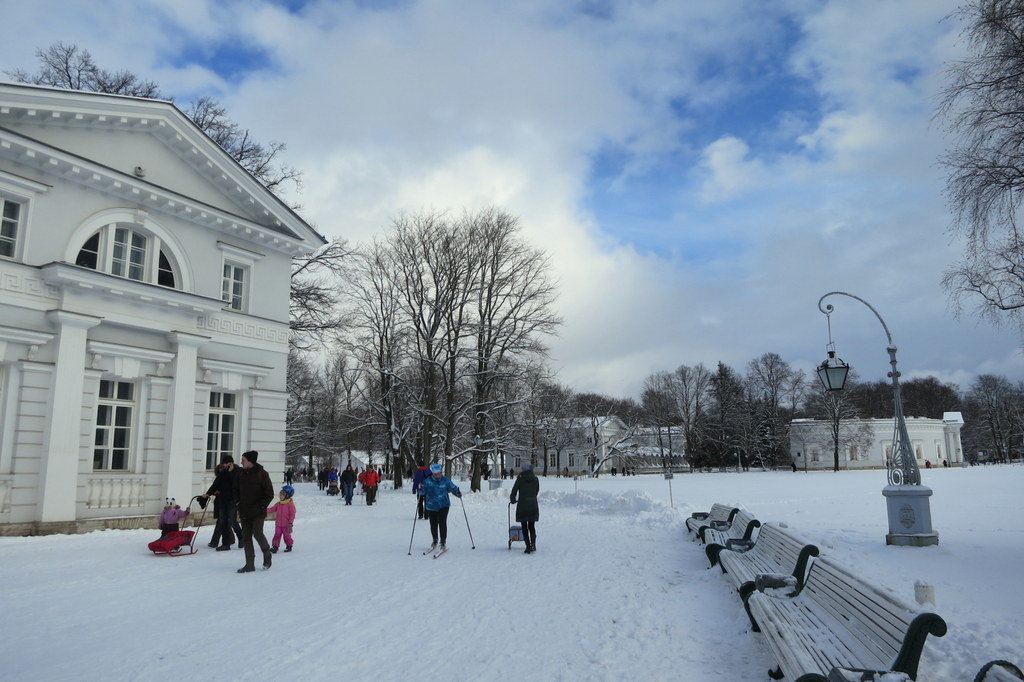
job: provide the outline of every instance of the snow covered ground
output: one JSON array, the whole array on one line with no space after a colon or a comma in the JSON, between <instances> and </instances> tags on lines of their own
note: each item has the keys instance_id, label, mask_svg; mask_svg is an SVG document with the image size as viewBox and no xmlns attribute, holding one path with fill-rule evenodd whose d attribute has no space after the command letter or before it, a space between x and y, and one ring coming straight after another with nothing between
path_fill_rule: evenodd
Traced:
<instances>
[{"instance_id":1,"label":"snow covered ground","mask_svg":"<svg viewBox=\"0 0 1024 682\"><path fill-rule=\"evenodd\" d=\"M659 476L573 480L543 477L537 555L525 555L520 542L507 551L507 480L504 489L465 496L465 508L477 549L472 549L461 504L453 500L448 553L437 561L420 554L430 540L426 521L417 522L412 556L407 555L415 511L409 491L383 491L378 505L367 507L320 494L312 483L298 485L294 553L275 555L273 569L238 576L243 553L207 550L211 528L201 529L201 553L181 558L154 556L145 549L156 531L105 531L75 536L0 538L3 621L0 649L4 680L326 679L385 680L765 680L774 661L759 635L750 632L740 602L718 570L708 570L703 550L685 537L684 517L720 501L746 507L764 521L782 521L832 555L913 604L915 580L934 585L938 611L950 626L945 638L929 638L918 677L922 682L970 680L984 662L1001 657L1024 665L1024 467L1011 465L923 471L925 483L934 490L931 511L941 544L927 548L885 547L884 471L829 473L756 472L676 475L673 485L675 508L670 508L668 483Z\"/></svg>"}]
</instances>

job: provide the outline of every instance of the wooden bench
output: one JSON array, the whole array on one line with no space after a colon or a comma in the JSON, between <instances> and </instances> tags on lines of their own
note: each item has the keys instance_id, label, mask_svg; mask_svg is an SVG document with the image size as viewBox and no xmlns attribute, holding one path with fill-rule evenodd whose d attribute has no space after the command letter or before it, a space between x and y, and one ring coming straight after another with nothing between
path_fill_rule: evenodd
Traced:
<instances>
[{"instance_id":1,"label":"wooden bench","mask_svg":"<svg viewBox=\"0 0 1024 682\"><path fill-rule=\"evenodd\" d=\"M709 527L713 522L724 523L731 523L733 517L740 509L724 505L715 502L709 512L701 512L693 513L686 521L688 532L696 532L695 540L700 539L703 532L702 528Z\"/></svg>"},{"instance_id":2,"label":"wooden bench","mask_svg":"<svg viewBox=\"0 0 1024 682\"><path fill-rule=\"evenodd\" d=\"M835 668L901 672L915 680L922 650L928 634L941 637L947 632L946 623L938 614L921 612L903 603L891 594L871 585L826 557L813 561L801 590L793 597L774 597L762 592L753 592L748 599L750 611L763 632L779 666L768 674L775 679L785 679L801 682L827 682L829 673Z\"/></svg>"},{"instance_id":3,"label":"wooden bench","mask_svg":"<svg viewBox=\"0 0 1024 682\"><path fill-rule=\"evenodd\" d=\"M749 617L754 631L759 632L759 628L751 615L747 601L755 589L755 580L758 575L789 575L796 579L796 590L802 589L810 559L820 555L818 547L796 536L775 523L766 523L760 527L756 541L750 549L742 552L723 547L711 553L711 545L707 549L710 558L714 557L722 571L737 590Z\"/></svg>"},{"instance_id":4,"label":"wooden bench","mask_svg":"<svg viewBox=\"0 0 1024 682\"><path fill-rule=\"evenodd\" d=\"M741 510L733 516L729 527L713 526L703 529L702 538L706 545L705 550L712 567L716 564L718 552L725 547L729 540L738 540L749 541L753 540L753 531L761 526L761 522L755 518L751 513L745 510Z\"/></svg>"}]
</instances>

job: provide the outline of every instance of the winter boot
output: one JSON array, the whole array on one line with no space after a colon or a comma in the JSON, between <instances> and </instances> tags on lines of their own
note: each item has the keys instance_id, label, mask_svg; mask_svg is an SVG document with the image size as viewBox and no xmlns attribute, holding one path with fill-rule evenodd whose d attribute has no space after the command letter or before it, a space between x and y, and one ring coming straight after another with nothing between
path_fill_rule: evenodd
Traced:
<instances>
[{"instance_id":1,"label":"winter boot","mask_svg":"<svg viewBox=\"0 0 1024 682\"><path fill-rule=\"evenodd\" d=\"M285 548L284 552L290 552L292 551L292 547L293 546L289 545Z\"/></svg>"},{"instance_id":2,"label":"winter boot","mask_svg":"<svg viewBox=\"0 0 1024 682\"><path fill-rule=\"evenodd\" d=\"M264 557L263 566L264 570L270 569L272 564L272 552L264 552Z\"/></svg>"},{"instance_id":3,"label":"winter boot","mask_svg":"<svg viewBox=\"0 0 1024 682\"><path fill-rule=\"evenodd\" d=\"M272 552L270 553L275 553L275 555L278 551L278 547L277 546L273 546L270 551Z\"/></svg>"}]
</instances>

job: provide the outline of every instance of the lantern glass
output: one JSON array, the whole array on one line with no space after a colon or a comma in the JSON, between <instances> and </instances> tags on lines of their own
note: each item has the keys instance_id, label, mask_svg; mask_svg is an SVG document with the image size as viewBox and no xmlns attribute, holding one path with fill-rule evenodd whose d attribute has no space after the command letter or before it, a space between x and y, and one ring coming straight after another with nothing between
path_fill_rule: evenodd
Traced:
<instances>
[{"instance_id":1,"label":"lantern glass","mask_svg":"<svg viewBox=\"0 0 1024 682\"><path fill-rule=\"evenodd\" d=\"M828 358L818 367L817 372L819 379L826 391L843 391L850 366L835 356L835 351L828 351L828 352Z\"/></svg>"}]
</instances>

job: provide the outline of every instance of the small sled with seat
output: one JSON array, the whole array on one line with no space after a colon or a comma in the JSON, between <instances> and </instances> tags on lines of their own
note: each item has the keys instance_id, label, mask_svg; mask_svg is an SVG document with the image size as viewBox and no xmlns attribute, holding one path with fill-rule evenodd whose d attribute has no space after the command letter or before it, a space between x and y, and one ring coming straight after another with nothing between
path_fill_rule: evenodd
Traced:
<instances>
[{"instance_id":1,"label":"small sled with seat","mask_svg":"<svg viewBox=\"0 0 1024 682\"><path fill-rule=\"evenodd\" d=\"M200 503L202 510L199 521L194 530L181 530L168 532L159 539L149 543L148 547L154 554L172 556L171 557L192 555L198 552L195 546L196 537L205 517L206 505ZM199 495L191 499L188 507L190 511L192 503L198 500Z\"/></svg>"},{"instance_id":2,"label":"small sled with seat","mask_svg":"<svg viewBox=\"0 0 1024 682\"><path fill-rule=\"evenodd\" d=\"M526 540L522 525L519 524L513 525L511 518L511 510L512 504L511 501L508 505L508 519L509 529L508 548L510 551L513 542L525 542Z\"/></svg>"}]
</instances>

